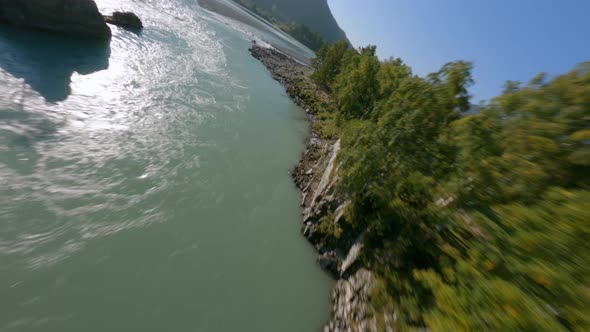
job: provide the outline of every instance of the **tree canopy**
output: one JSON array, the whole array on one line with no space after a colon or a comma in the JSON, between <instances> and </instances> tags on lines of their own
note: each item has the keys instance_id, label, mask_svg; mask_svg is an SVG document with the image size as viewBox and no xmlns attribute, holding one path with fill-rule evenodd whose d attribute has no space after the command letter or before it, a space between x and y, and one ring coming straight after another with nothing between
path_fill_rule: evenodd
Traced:
<instances>
[{"instance_id":1,"label":"tree canopy","mask_svg":"<svg viewBox=\"0 0 590 332\"><path fill-rule=\"evenodd\" d=\"M477 114L466 114L471 107L468 89L472 83L472 64L462 61L448 63L437 72L420 78L400 59L377 60L373 46L356 50L349 49L345 43L322 47L313 63L316 69L313 79L332 93L332 105L320 111L333 115L319 118L336 119L344 147L339 156L341 184L338 193L350 202L345 212L349 238L366 233L363 254L364 264L378 274L381 281L375 295L375 315L393 311L402 318L392 323L401 329L427 327L434 331L590 330L590 177L590 65L584 64L568 73L549 80L541 74L526 85L509 81L503 94L482 106ZM336 228L339 233L335 241L343 238L341 228Z\"/></svg>"}]
</instances>

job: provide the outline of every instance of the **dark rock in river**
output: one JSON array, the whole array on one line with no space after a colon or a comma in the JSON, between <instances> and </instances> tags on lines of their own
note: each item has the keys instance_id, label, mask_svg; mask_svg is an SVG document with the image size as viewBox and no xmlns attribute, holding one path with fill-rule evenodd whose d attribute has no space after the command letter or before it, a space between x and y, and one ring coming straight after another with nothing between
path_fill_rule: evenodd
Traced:
<instances>
[{"instance_id":1,"label":"dark rock in river","mask_svg":"<svg viewBox=\"0 0 590 332\"><path fill-rule=\"evenodd\" d=\"M0 23L3 23L19 27L31 28L56 33L90 38L107 39L111 37L111 32L99 11L96 4L93 0L0 0Z\"/></svg>"},{"instance_id":2,"label":"dark rock in river","mask_svg":"<svg viewBox=\"0 0 590 332\"><path fill-rule=\"evenodd\" d=\"M114 12L112 16L105 16L104 19L107 23L122 27L123 28L131 30L142 30L143 26L142 22L137 15L131 12Z\"/></svg>"}]
</instances>

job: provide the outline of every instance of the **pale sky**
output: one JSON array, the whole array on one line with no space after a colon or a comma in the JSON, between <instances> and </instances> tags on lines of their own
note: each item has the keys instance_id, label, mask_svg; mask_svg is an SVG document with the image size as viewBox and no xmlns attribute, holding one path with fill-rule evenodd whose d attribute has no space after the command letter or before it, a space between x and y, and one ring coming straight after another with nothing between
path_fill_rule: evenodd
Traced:
<instances>
[{"instance_id":1,"label":"pale sky","mask_svg":"<svg viewBox=\"0 0 590 332\"><path fill-rule=\"evenodd\" d=\"M378 45L378 53L381 58L393 56L402 58L405 62L413 67L415 73L422 75L435 71L447 62L461 59L471 61L475 64L474 76L477 83L472 89L474 104L483 99L488 99L499 94L506 79L527 82L540 72L546 72L552 75L565 73L580 63L590 60L590 0L494 0L488 1L474 0L327 0L337 20L355 46Z\"/></svg>"}]
</instances>

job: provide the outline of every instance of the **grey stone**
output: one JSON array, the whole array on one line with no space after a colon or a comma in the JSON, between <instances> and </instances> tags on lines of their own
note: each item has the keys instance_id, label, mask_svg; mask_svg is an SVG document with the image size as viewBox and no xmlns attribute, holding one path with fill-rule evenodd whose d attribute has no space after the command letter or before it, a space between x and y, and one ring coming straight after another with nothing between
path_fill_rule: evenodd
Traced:
<instances>
[{"instance_id":1,"label":"grey stone","mask_svg":"<svg viewBox=\"0 0 590 332\"><path fill-rule=\"evenodd\" d=\"M107 23L119 26L127 29L134 30L140 30L143 28L143 24L137 15L131 12L115 12L110 16L105 16L104 19Z\"/></svg>"}]
</instances>

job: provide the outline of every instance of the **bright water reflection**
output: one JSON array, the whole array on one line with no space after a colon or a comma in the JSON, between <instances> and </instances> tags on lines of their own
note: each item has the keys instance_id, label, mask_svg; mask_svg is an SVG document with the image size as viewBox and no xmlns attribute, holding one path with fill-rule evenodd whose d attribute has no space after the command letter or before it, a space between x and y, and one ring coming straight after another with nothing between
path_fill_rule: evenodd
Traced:
<instances>
[{"instance_id":1,"label":"bright water reflection","mask_svg":"<svg viewBox=\"0 0 590 332\"><path fill-rule=\"evenodd\" d=\"M196 331L300 331L317 329L326 318L328 279L313 263L313 251L298 234L299 221L298 195L287 174L301 152L307 130L304 113L292 104L260 64L247 55L248 41L229 27L215 21L192 1L128 1L97 1L103 13L118 9L131 9L142 17L146 28L140 36L115 28L111 45L92 44L6 28L0 30L0 250L0 331Z\"/></svg>"}]
</instances>

